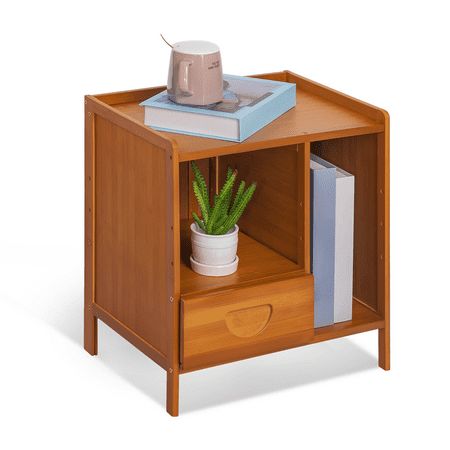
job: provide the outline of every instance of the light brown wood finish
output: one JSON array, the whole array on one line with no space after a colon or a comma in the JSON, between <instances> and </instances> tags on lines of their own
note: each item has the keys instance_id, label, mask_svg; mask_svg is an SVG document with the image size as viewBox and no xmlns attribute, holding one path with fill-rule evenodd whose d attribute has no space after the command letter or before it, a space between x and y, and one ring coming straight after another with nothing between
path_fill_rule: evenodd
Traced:
<instances>
[{"instance_id":1,"label":"light brown wood finish","mask_svg":"<svg viewBox=\"0 0 450 450\"><path fill-rule=\"evenodd\" d=\"M356 299L353 300L353 315L352 320L338 323L329 326L318 328L313 330L313 335L305 339L305 334L299 334L293 333L280 338L277 343L278 348L270 350L268 346L263 354L278 351L282 349L286 350L292 348L344 337L347 336L374 330L383 331L385 326L385 322L381 316ZM190 369L182 367L180 373L187 373L196 370L203 369L224 363L222 362L209 362L203 361L203 366ZM257 354L239 358L243 359L257 355Z\"/></svg>"},{"instance_id":2,"label":"light brown wood finish","mask_svg":"<svg viewBox=\"0 0 450 450\"><path fill-rule=\"evenodd\" d=\"M298 89L297 94L297 103L296 107L287 112L240 144L221 140L164 132L158 132L165 137L175 139L179 147L180 161L192 160L229 154L302 143L313 140L372 133L384 130L383 125L372 120L363 115L336 104L326 98ZM143 108L136 102L113 105L114 108L143 126L144 115Z\"/></svg>"},{"instance_id":3,"label":"light brown wood finish","mask_svg":"<svg viewBox=\"0 0 450 450\"><path fill-rule=\"evenodd\" d=\"M167 230L166 247L169 263L166 268L166 272L168 289L168 296L165 301L168 306L168 335L167 339L168 347L168 354L167 358L168 362L167 378L166 401L166 409L169 414L173 416L178 416L179 408L179 348L180 336L179 332L180 328L179 316L180 306L180 199L179 194L180 190L179 181L180 180L178 155L176 148L165 153L166 165L167 225L166 223Z\"/></svg>"},{"instance_id":4,"label":"light brown wood finish","mask_svg":"<svg viewBox=\"0 0 450 450\"><path fill-rule=\"evenodd\" d=\"M384 328L379 330L379 366L385 370L390 370L390 233L390 190L389 167L390 163L389 146L389 115L384 110L385 122L385 132L377 135L377 159L378 163L377 170L378 174L377 179L377 189L378 203L377 207L378 235L378 271L377 275L378 283L378 310L384 318L385 322Z\"/></svg>"},{"instance_id":5,"label":"light brown wood finish","mask_svg":"<svg viewBox=\"0 0 450 450\"><path fill-rule=\"evenodd\" d=\"M182 239L188 244L182 247L188 250L188 255L184 255L181 260L181 295L184 295L221 289L228 289L244 283L252 282L256 280L260 280L282 274L291 273L302 273L303 271L293 262L265 246L243 233L239 233L238 255L240 259L239 264L239 270L233 274L223 277L207 277L199 275L192 271L187 257L190 253L190 239L184 224L184 231Z\"/></svg>"},{"instance_id":6,"label":"light brown wood finish","mask_svg":"<svg viewBox=\"0 0 450 450\"><path fill-rule=\"evenodd\" d=\"M93 114L89 109L87 100L85 100L85 259L84 310L84 348L92 355L96 355L98 351L97 323L97 319L93 311L95 274L94 270L95 252L95 199L94 190L95 176L94 172L95 146L95 119Z\"/></svg>"},{"instance_id":7,"label":"light brown wood finish","mask_svg":"<svg viewBox=\"0 0 450 450\"><path fill-rule=\"evenodd\" d=\"M166 187L166 151L149 143L103 118L96 116L96 147L95 170L96 211L95 216L95 275L95 302L119 322L127 327L144 341L150 344L162 355L167 355L168 350L166 321L169 286L166 277L167 269L170 263L165 245L167 234L167 208L172 200L167 198Z\"/></svg>"},{"instance_id":8,"label":"light brown wood finish","mask_svg":"<svg viewBox=\"0 0 450 450\"><path fill-rule=\"evenodd\" d=\"M376 122L384 125L385 121L385 111L379 108L355 98L333 89L287 70L285 81L298 84L297 87L311 94L313 94L332 102L340 106L370 118Z\"/></svg>"},{"instance_id":9,"label":"light brown wood finish","mask_svg":"<svg viewBox=\"0 0 450 450\"><path fill-rule=\"evenodd\" d=\"M236 184L241 180L245 180L248 186L251 182L257 182L257 188L253 197L239 223L239 227L243 232L294 262L298 261L298 248L299 234L303 234L303 228L298 229L299 193L298 187L299 183L298 165L297 161L303 157L297 153L297 145L290 146L220 157L220 184L224 183L227 167L238 170L238 179ZM304 257L298 265L302 268Z\"/></svg>"},{"instance_id":10,"label":"light brown wood finish","mask_svg":"<svg viewBox=\"0 0 450 450\"><path fill-rule=\"evenodd\" d=\"M298 158L297 159L297 187L298 191L297 220L298 256L297 260L299 265L304 268L306 273L310 273L310 187L310 142L297 145Z\"/></svg>"},{"instance_id":11,"label":"light brown wood finish","mask_svg":"<svg viewBox=\"0 0 450 450\"><path fill-rule=\"evenodd\" d=\"M124 103L131 102L139 103L157 94L166 89L166 86L159 86L150 88L121 91L112 93L100 94L92 96L101 102L105 104L112 105L116 105Z\"/></svg>"},{"instance_id":12,"label":"light brown wood finish","mask_svg":"<svg viewBox=\"0 0 450 450\"><path fill-rule=\"evenodd\" d=\"M338 323L328 326L314 329L314 335L313 342L319 342L342 337L371 330L384 329L385 325L385 322L381 316L373 311L355 298L353 301L352 320Z\"/></svg>"},{"instance_id":13,"label":"light brown wood finish","mask_svg":"<svg viewBox=\"0 0 450 450\"><path fill-rule=\"evenodd\" d=\"M124 114L114 106L104 103L92 96L86 96L86 100L91 113L106 119L117 126L123 128L150 143L160 148L171 150L177 146L177 145L172 135L164 136L160 133L145 126L142 122L135 120L131 117Z\"/></svg>"},{"instance_id":14,"label":"light brown wood finish","mask_svg":"<svg viewBox=\"0 0 450 450\"><path fill-rule=\"evenodd\" d=\"M217 364L376 329L379 333L379 365L385 369L390 368L389 259L389 117L384 111L287 71L259 75L259 77L297 83L297 107L287 113L241 144L154 131L143 124L143 111L137 103L163 90L159 87L86 97L86 139L85 348L92 354L97 353L97 317L103 321L151 358L167 371L167 412L178 415L179 374ZM290 250L275 244L266 236L259 234L253 223L247 230L250 236L241 233L238 253L241 259L238 271L231 276L218 278L202 277L192 272L187 261L191 249L187 228L196 204L193 198L187 160L201 160L210 183L210 191L215 192L227 159L246 152L262 155L270 149L277 154L298 148L295 174L281 162L275 160L275 166L289 178L286 196L296 200L295 223L297 239ZM309 269L309 151L318 153L357 175L354 302L352 320L317 329L305 324L305 330L284 333L249 346L233 346L221 331L225 330L234 339L248 341L261 338L269 331L274 308L279 308L289 288L270 291L275 284L286 285L306 276ZM199 332L191 343L199 339L203 345L222 345L221 350L190 354L188 368L180 368L180 346L185 340L180 322L181 295L189 310L189 301L197 299L199 317L212 317L224 304L231 307L221 318L210 322L220 340L206 340L203 326L194 326ZM261 183L266 183L267 166L273 163L271 156L265 156L266 164L256 161L248 177L263 175ZM238 294L256 292L254 305L247 305L248 298ZM223 299L209 311L210 298ZM297 325L310 315L302 313ZM286 318L294 310L283 309ZM271 302L260 299L265 295L271 296ZM278 203L277 197L273 191L269 196ZM235 301L244 307L231 308Z\"/></svg>"},{"instance_id":15,"label":"light brown wood finish","mask_svg":"<svg viewBox=\"0 0 450 450\"><path fill-rule=\"evenodd\" d=\"M311 275L304 275L278 281L262 282L253 285L202 295L182 296L182 322L183 334L181 358L183 369L189 370L240 359L282 349L288 339L295 333L296 342L311 340L313 333L313 279Z\"/></svg>"},{"instance_id":16,"label":"light brown wood finish","mask_svg":"<svg viewBox=\"0 0 450 450\"><path fill-rule=\"evenodd\" d=\"M377 241L378 237L377 204L377 135L366 135L311 143L311 151L330 162L342 168L355 176L355 206L354 229L354 284L353 295L378 311L378 277L377 273L378 257Z\"/></svg>"},{"instance_id":17,"label":"light brown wood finish","mask_svg":"<svg viewBox=\"0 0 450 450\"><path fill-rule=\"evenodd\" d=\"M386 112L381 111L385 119L386 132L382 133L312 143L312 151L325 159L355 175L354 284L353 295L378 312L384 321L384 326L379 331L379 366L388 371L390 367L390 355L389 258L389 117Z\"/></svg>"},{"instance_id":18,"label":"light brown wood finish","mask_svg":"<svg viewBox=\"0 0 450 450\"><path fill-rule=\"evenodd\" d=\"M151 343L147 342L130 328L96 303L93 303L92 309L96 319L99 319L115 331L121 336L154 361L161 367L168 370L167 356L154 347Z\"/></svg>"}]
</instances>

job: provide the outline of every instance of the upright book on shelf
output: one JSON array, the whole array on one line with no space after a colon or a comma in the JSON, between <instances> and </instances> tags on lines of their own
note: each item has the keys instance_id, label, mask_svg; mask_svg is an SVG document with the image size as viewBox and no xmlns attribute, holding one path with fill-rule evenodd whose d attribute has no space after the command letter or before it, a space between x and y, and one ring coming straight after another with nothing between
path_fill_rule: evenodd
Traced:
<instances>
[{"instance_id":1,"label":"upright book on shelf","mask_svg":"<svg viewBox=\"0 0 450 450\"><path fill-rule=\"evenodd\" d=\"M352 319L353 287L353 241L354 219L354 176L336 166L336 205L335 238L334 309L334 323L350 320Z\"/></svg>"},{"instance_id":2,"label":"upright book on shelf","mask_svg":"<svg viewBox=\"0 0 450 450\"><path fill-rule=\"evenodd\" d=\"M315 282L315 326L318 327L352 319L353 266L354 191L354 176L315 155L311 155L311 188L312 252L311 259Z\"/></svg>"},{"instance_id":3,"label":"upright book on shelf","mask_svg":"<svg viewBox=\"0 0 450 450\"><path fill-rule=\"evenodd\" d=\"M320 327L334 324L334 281L335 259L335 234L336 212L336 168L312 153L310 163L311 203L311 269L314 276L314 327Z\"/></svg>"},{"instance_id":4,"label":"upright book on shelf","mask_svg":"<svg viewBox=\"0 0 450 450\"><path fill-rule=\"evenodd\" d=\"M154 129L179 133L240 142L244 140L296 105L296 84L248 77L224 75L224 101L216 104L205 106L191 106L176 104L170 100L166 90L140 103L145 109L144 123Z\"/></svg>"}]
</instances>

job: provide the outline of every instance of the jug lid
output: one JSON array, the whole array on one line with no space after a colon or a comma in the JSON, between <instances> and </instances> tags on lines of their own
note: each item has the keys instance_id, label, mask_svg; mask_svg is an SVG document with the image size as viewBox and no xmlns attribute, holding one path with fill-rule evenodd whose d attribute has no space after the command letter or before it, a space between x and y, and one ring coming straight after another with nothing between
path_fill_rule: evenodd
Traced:
<instances>
[{"instance_id":1,"label":"jug lid","mask_svg":"<svg viewBox=\"0 0 450 450\"><path fill-rule=\"evenodd\" d=\"M195 55L206 54L210 54L214 53L219 52L219 47L215 44L211 42L199 40L192 40L188 41L184 41L178 42L173 45L173 49L178 52L182 53Z\"/></svg>"}]
</instances>

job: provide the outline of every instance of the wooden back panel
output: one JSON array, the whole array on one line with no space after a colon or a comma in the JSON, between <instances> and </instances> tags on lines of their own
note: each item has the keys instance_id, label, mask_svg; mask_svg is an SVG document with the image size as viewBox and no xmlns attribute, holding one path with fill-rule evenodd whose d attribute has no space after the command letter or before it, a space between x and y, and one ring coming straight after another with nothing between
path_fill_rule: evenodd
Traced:
<instances>
[{"instance_id":1,"label":"wooden back panel","mask_svg":"<svg viewBox=\"0 0 450 450\"><path fill-rule=\"evenodd\" d=\"M239 222L241 230L259 242L304 267L304 260L302 256L299 257L299 235L304 235L303 224L299 220L299 198L300 194L299 185L304 186L305 181L299 173L299 159L302 159L303 152L298 153L298 145L291 145L278 148L223 156L219 158L219 182L223 184L228 166L238 169L238 181L244 180L248 183L256 181L258 185L253 198Z\"/></svg>"},{"instance_id":2,"label":"wooden back panel","mask_svg":"<svg viewBox=\"0 0 450 450\"><path fill-rule=\"evenodd\" d=\"M168 198L167 179L167 158L165 150L97 115L95 125L95 302L124 326L163 355L167 355L168 317L168 298L170 290L167 274L171 263L167 243L170 228L167 222L170 215L168 209L174 200Z\"/></svg>"}]
</instances>

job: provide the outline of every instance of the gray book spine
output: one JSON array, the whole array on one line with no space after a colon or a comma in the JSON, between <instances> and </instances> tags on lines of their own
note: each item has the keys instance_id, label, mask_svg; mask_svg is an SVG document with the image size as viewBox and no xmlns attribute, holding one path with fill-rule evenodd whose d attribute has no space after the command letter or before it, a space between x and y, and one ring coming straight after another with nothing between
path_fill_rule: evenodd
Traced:
<instances>
[{"instance_id":1,"label":"gray book spine","mask_svg":"<svg viewBox=\"0 0 450 450\"><path fill-rule=\"evenodd\" d=\"M330 164L314 155L311 155L310 176L311 182L311 267L314 277L314 327L326 326L334 323L334 298L335 244L336 196L336 168Z\"/></svg>"},{"instance_id":2,"label":"gray book spine","mask_svg":"<svg viewBox=\"0 0 450 450\"><path fill-rule=\"evenodd\" d=\"M335 243L335 272L334 295L334 322L340 322L352 319L353 266L353 241L354 219L354 176L346 172L339 168L336 168L336 220Z\"/></svg>"}]
</instances>

